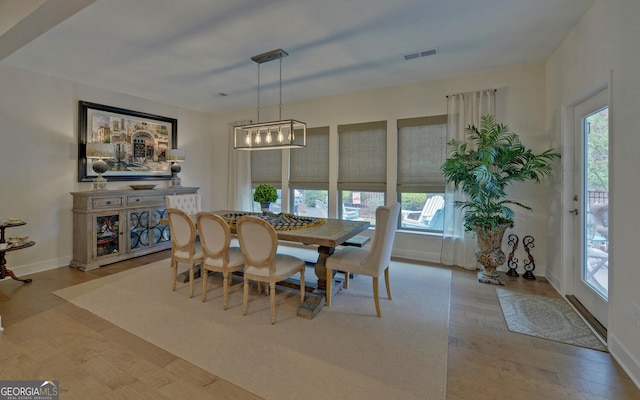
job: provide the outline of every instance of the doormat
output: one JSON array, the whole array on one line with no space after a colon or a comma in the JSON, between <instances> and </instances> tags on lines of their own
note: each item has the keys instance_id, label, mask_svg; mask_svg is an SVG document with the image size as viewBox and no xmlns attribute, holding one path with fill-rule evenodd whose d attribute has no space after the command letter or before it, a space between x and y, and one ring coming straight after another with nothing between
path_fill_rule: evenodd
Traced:
<instances>
[{"instance_id":1,"label":"doormat","mask_svg":"<svg viewBox=\"0 0 640 400\"><path fill-rule=\"evenodd\" d=\"M577 346L588 348L600 351L607 351L606 347L590 329L587 325L567 302L562 298L549 297L515 292L500 288L496 288L498 297L505 320L510 331Z\"/></svg>"}]
</instances>

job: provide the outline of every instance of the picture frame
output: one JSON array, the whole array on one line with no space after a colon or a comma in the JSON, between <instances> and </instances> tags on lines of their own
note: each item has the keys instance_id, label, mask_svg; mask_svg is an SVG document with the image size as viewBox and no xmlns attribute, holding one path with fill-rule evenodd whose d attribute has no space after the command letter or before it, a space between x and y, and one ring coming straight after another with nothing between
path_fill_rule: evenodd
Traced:
<instances>
[{"instance_id":1,"label":"picture frame","mask_svg":"<svg viewBox=\"0 0 640 400\"><path fill-rule=\"evenodd\" d=\"M101 175L110 181L167 180L172 178L170 162L166 161L166 149L177 149L177 119L83 101L79 101L78 146L78 182L88 182L93 180L98 176L92 169L94 159L87 157L87 143L112 143L114 153L112 157L104 158L109 168Z\"/></svg>"}]
</instances>

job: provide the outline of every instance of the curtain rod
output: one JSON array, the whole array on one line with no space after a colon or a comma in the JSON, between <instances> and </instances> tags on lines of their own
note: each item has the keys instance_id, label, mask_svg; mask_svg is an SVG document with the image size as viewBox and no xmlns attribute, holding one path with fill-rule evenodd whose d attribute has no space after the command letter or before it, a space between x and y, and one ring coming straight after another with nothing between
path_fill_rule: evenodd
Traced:
<instances>
[{"instance_id":1,"label":"curtain rod","mask_svg":"<svg viewBox=\"0 0 640 400\"><path fill-rule=\"evenodd\" d=\"M446 95L446 98L449 98L450 96L454 96L467 94L474 93L478 92L487 91L493 90L495 94L496 91L497 93L497 89L483 89L485 90L481 90L465 92L457 93L449 95Z\"/></svg>"}]
</instances>

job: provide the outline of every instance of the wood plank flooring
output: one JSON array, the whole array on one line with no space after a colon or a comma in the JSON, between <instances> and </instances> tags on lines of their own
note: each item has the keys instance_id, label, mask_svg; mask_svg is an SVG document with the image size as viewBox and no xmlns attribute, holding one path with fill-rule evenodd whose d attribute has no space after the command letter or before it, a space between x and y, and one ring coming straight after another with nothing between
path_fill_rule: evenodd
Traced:
<instances>
[{"instance_id":1,"label":"wood plank flooring","mask_svg":"<svg viewBox=\"0 0 640 400\"><path fill-rule=\"evenodd\" d=\"M62 400L93 398L112 399L260 399L256 395L207 372L52 294L56 290L169 257L169 252L165 251L84 272L66 267L31 275L34 281L26 285L16 281L0 282L0 313L5 330L0 333L0 380L15 379L45 379L60 380ZM447 394L449 400L518 399L582 399L587 400L640 399L640 391L608 353L581 348L509 332L502 315L494 286L478 283L474 272L451 268L453 275L449 335ZM508 287L530 293L558 295L545 279L530 281L519 278L506 277Z\"/></svg>"}]
</instances>

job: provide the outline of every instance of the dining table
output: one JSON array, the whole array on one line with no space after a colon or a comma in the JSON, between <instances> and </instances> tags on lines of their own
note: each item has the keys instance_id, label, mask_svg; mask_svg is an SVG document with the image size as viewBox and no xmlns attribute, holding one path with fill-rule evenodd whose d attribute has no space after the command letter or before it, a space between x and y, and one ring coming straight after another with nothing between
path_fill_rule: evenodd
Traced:
<instances>
[{"instance_id":1,"label":"dining table","mask_svg":"<svg viewBox=\"0 0 640 400\"><path fill-rule=\"evenodd\" d=\"M231 233L236 235L236 228L235 219L243 215L253 215L263 218L271 223L275 230L279 240L303 244L317 247L318 257L314 266L314 271L317 278L317 285L312 295L308 296L299 310L298 315L313 318L323 306L326 290L326 261L334 252L337 246L344 244L352 238L370 227L370 223L365 220L344 220L340 219L297 216L286 213L267 213L230 210L216 210L212 213L219 215L229 222ZM282 223L283 219L297 220L301 223L295 226ZM334 294L342 285L334 285ZM195 214L191 216L195 222Z\"/></svg>"}]
</instances>

